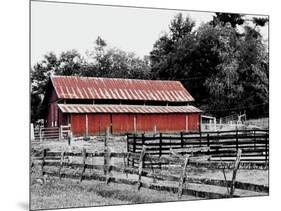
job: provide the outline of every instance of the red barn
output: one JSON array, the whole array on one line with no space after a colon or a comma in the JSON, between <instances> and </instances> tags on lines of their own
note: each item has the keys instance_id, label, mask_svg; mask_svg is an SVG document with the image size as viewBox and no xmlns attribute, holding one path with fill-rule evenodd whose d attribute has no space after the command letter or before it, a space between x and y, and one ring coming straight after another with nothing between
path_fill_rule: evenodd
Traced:
<instances>
[{"instance_id":1,"label":"red barn","mask_svg":"<svg viewBox=\"0 0 281 211\"><path fill-rule=\"evenodd\" d=\"M44 102L47 106L46 119L46 126L52 127L70 124L72 133L75 136L104 134L107 127L110 127L112 134L120 134L136 132L152 132L156 129L157 132L197 131L199 128L199 115L201 111L197 108L189 104L193 98L180 82L176 81L144 80L83 77L68 76L52 76L49 83Z\"/></svg>"}]
</instances>

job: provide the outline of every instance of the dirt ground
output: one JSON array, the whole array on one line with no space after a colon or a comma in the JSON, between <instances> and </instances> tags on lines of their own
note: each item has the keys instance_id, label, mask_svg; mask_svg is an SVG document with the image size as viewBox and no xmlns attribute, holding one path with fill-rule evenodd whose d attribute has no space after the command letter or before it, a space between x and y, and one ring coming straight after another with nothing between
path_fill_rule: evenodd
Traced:
<instances>
[{"instance_id":1,"label":"dirt ground","mask_svg":"<svg viewBox=\"0 0 281 211\"><path fill-rule=\"evenodd\" d=\"M94 181L82 181L81 183L75 180L65 179L60 180L55 178L49 178L45 184L40 183L39 166L32 168L31 179L31 210L37 209L58 208L111 205L143 203L173 201L178 201L177 194L161 191L156 191L142 188L139 192L135 186L115 184L111 183L107 185L102 182ZM87 152L98 151L103 151L104 147L103 137L96 137L89 141L73 141L69 147L67 141L53 141L32 144L31 153L34 150L40 150L44 148L48 148L52 151L68 151L81 152L83 148L87 148ZM268 185L268 171L264 170L245 170L239 169L237 175L237 181L264 185ZM219 179L224 180L224 176L221 170L214 170L202 168L188 168L187 176L192 177L200 178ZM126 137L111 137L108 143L111 152L126 152ZM226 188L210 186L206 185L188 184L188 188L193 188L199 190L204 190L222 193L226 193ZM168 167L160 172L176 175L180 174L179 168ZM237 190L236 192L242 196L267 195L248 191ZM115 165L122 167L124 163L123 159L113 158L111 162ZM195 200L200 199L192 196L183 196L181 200ZM226 170L226 179L231 180L232 174L232 170ZM103 158L95 158L94 164L103 164ZM127 177L122 173L115 173L114 177ZM165 185L172 185L177 187L179 183L165 182ZM137 179L137 175L128 175L127 179ZM147 183L153 182L151 178L146 178ZM157 183L160 184L164 182Z\"/></svg>"}]
</instances>

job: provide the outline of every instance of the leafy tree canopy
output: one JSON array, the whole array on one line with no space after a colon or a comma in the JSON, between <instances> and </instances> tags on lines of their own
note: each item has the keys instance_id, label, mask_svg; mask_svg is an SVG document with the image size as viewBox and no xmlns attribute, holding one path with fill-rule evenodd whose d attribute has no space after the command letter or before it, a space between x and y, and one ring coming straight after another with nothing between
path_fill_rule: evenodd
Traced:
<instances>
[{"instance_id":1,"label":"leafy tree canopy","mask_svg":"<svg viewBox=\"0 0 281 211\"><path fill-rule=\"evenodd\" d=\"M170 31L161 37L155 43L153 49L150 53L151 69L154 78L174 80L180 80L195 98L196 104L206 111L214 115L220 116L227 115L233 112L242 112L246 110L249 116L257 116L268 115L268 52L261 35L256 26L262 27L269 21L265 19L254 18L250 21L254 23L252 27L245 23L244 16L239 14L217 13L211 22L203 24L194 31L194 23L188 16L185 18L180 14L176 16L171 22ZM237 29L237 25L241 25L244 29L242 33ZM183 26L188 26L184 31Z\"/></svg>"}]
</instances>

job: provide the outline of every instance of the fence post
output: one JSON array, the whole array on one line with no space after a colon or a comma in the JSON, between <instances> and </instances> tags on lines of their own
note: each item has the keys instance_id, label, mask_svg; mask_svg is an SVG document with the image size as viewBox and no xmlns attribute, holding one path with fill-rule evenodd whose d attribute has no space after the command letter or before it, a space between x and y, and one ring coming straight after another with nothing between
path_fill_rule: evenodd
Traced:
<instances>
[{"instance_id":1,"label":"fence post","mask_svg":"<svg viewBox=\"0 0 281 211\"><path fill-rule=\"evenodd\" d=\"M138 179L138 184L137 189L140 190L141 184L141 178L143 166L145 153L146 153L146 148L147 147L143 146L140 156L139 163Z\"/></svg>"},{"instance_id":2,"label":"fence post","mask_svg":"<svg viewBox=\"0 0 281 211\"><path fill-rule=\"evenodd\" d=\"M235 188L236 177L237 171L239 167L241 155L242 154L242 150L240 148L237 153L237 155L233 171L232 181L231 184L230 193L230 197L233 197L234 192Z\"/></svg>"},{"instance_id":3,"label":"fence post","mask_svg":"<svg viewBox=\"0 0 281 211\"><path fill-rule=\"evenodd\" d=\"M108 184L110 180L111 176L111 153L109 148L107 148L106 158L107 160L106 176L106 184Z\"/></svg>"},{"instance_id":4,"label":"fence post","mask_svg":"<svg viewBox=\"0 0 281 211\"><path fill-rule=\"evenodd\" d=\"M162 155L162 133L160 133L159 136L159 157L163 156ZM159 167L161 170L161 160L159 163Z\"/></svg>"},{"instance_id":5,"label":"fence post","mask_svg":"<svg viewBox=\"0 0 281 211\"><path fill-rule=\"evenodd\" d=\"M256 133L255 135L256 131L257 130L252 131L254 132L254 148L256 151Z\"/></svg>"},{"instance_id":6,"label":"fence post","mask_svg":"<svg viewBox=\"0 0 281 211\"><path fill-rule=\"evenodd\" d=\"M133 153L137 152L136 151L136 136L134 133L133 140ZM132 167L134 167L135 159L136 158L132 158Z\"/></svg>"},{"instance_id":7,"label":"fence post","mask_svg":"<svg viewBox=\"0 0 281 211\"><path fill-rule=\"evenodd\" d=\"M62 126L60 126L59 129L59 140L62 140Z\"/></svg>"},{"instance_id":8,"label":"fence post","mask_svg":"<svg viewBox=\"0 0 281 211\"><path fill-rule=\"evenodd\" d=\"M239 147L238 144L238 129L236 127L236 150L237 152Z\"/></svg>"},{"instance_id":9,"label":"fence post","mask_svg":"<svg viewBox=\"0 0 281 211\"><path fill-rule=\"evenodd\" d=\"M184 145L183 140L183 132L180 133L181 145L182 150L184 146L182 145ZM183 152L181 152L181 155L183 155ZM171 140L170 139L170 141L171 141Z\"/></svg>"},{"instance_id":10,"label":"fence post","mask_svg":"<svg viewBox=\"0 0 281 211\"><path fill-rule=\"evenodd\" d=\"M86 150L87 149L83 148L82 155L82 160L83 158L82 162L83 166L80 178L80 182L82 182L83 178L83 173L85 172L86 166Z\"/></svg>"},{"instance_id":11,"label":"fence post","mask_svg":"<svg viewBox=\"0 0 281 211\"><path fill-rule=\"evenodd\" d=\"M268 158L268 143L267 134L266 132L265 141L265 162L267 162Z\"/></svg>"},{"instance_id":12,"label":"fence post","mask_svg":"<svg viewBox=\"0 0 281 211\"><path fill-rule=\"evenodd\" d=\"M122 149L123 157L124 168L123 172L126 173L126 177L128 178L128 172L125 170L127 170L128 162L129 152L125 153L124 153ZM126 161L127 158L127 163Z\"/></svg>"},{"instance_id":13,"label":"fence post","mask_svg":"<svg viewBox=\"0 0 281 211\"><path fill-rule=\"evenodd\" d=\"M39 139L41 143L42 141L42 127L39 127Z\"/></svg>"},{"instance_id":14,"label":"fence post","mask_svg":"<svg viewBox=\"0 0 281 211\"><path fill-rule=\"evenodd\" d=\"M202 135L201 130L199 131L200 139L200 146L201 148L201 143Z\"/></svg>"},{"instance_id":15,"label":"fence post","mask_svg":"<svg viewBox=\"0 0 281 211\"><path fill-rule=\"evenodd\" d=\"M61 178L61 169L63 168L64 160L64 156L65 152L61 152L60 166L58 171L59 177L60 180Z\"/></svg>"},{"instance_id":16,"label":"fence post","mask_svg":"<svg viewBox=\"0 0 281 211\"><path fill-rule=\"evenodd\" d=\"M129 153L129 136L127 133L127 153ZM127 165L128 167L129 165L129 158L127 155L127 161L126 159ZM124 162L124 164L125 164L125 163Z\"/></svg>"},{"instance_id":17,"label":"fence post","mask_svg":"<svg viewBox=\"0 0 281 211\"><path fill-rule=\"evenodd\" d=\"M142 137L142 145L144 148L145 144L145 136L143 132ZM143 168L145 168L145 162L143 162Z\"/></svg>"},{"instance_id":18,"label":"fence post","mask_svg":"<svg viewBox=\"0 0 281 211\"><path fill-rule=\"evenodd\" d=\"M47 149L43 149L42 159L41 170L41 175L44 176L44 170L45 160Z\"/></svg>"},{"instance_id":19,"label":"fence post","mask_svg":"<svg viewBox=\"0 0 281 211\"><path fill-rule=\"evenodd\" d=\"M105 138L104 141L104 175L106 175L107 171L107 157L106 159L108 149L108 145L109 131L109 127L107 127L106 132Z\"/></svg>"},{"instance_id":20,"label":"fence post","mask_svg":"<svg viewBox=\"0 0 281 211\"><path fill-rule=\"evenodd\" d=\"M181 198L182 196L183 185L184 185L186 178L186 172L187 166L189 159L189 157L186 157L185 160L183 167L182 172L179 183L178 194L178 198Z\"/></svg>"},{"instance_id":21,"label":"fence post","mask_svg":"<svg viewBox=\"0 0 281 211\"><path fill-rule=\"evenodd\" d=\"M208 151L208 155L210 155L210 143L209 132L207 135L207 141Z\"/></svg>"}]
</instances>

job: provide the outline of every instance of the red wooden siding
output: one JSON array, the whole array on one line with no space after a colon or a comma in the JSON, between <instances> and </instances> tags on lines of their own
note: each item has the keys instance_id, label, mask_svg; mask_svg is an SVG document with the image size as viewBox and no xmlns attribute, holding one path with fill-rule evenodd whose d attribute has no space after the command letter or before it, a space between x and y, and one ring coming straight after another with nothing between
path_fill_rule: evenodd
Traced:
<instances>
[{"instance_id":1,"label":"red wooden siding","mask_svg":"<svg viewBox=\"0 0 281 211\"><path fill-rule=\"evenodd\" d=\"M47 124L48 127L53 127L58 126L58 107L56 102L52 102L54 103L50 103L48 106L48 109Z\"/></svg>"},{"instance_id":2,"label":"red wooden siding","mask_svg":"<svg viewBox=\"0 0 281 211\"><path fill-rule=\"evenodd\" d=\"M110 114L87 114L88 118L88 135L100 135L105 134L106 128L111 126L110 125L111 121L110 120ZM87 133L86 122L86 114L71 114L71 126L72 132L74 136L79 136L83 135Z\"/></svg>"},{"instance_id":3,"label":"red wooden siding","mask_svg":"<svg viewBox=\"0 0 281 211\"><path fill-rule=\"evenodd\" d=\"M153 132L154 126L156 126L157 133L158 132L170 132L185 131L186 129L186 122L185 115L183 114L136 114L136 124L137 132Z\"/></svg>"},{"instance_id":4,"label":"red wooden siding","mask_svg":"<svg viewBox=\"0 0 281 211\"><path fill-rule=\"evenodd\" d=\"M99 118L99 122L100 126L99 127L100 134L105 134L106 132L107 127L110 127L111 122L110 118L110 114L98 114Z\"/></svg>"},{"instance_id":5,"label":"red wooden siding","mask_svg":"<svg viewBox=\"0 0 281 211\"><path fill-rule=\"evenodd\" d=\"M186 126L185 115L183 114L169 114L167 119L167 123L168 127L167 128L168 132L173 132L173 131L177 132L180 131L184 131L186 130Z\"/></svg>"},{"instance_id":6,"label":"red wooden siding","mask_svg":"<svg viewBox=\"0 0 281 211\"><path fill-rule=\"evenodd\" d=\"M78 136L83 136L86 132L86 116L84 113L83 115L77 114L72 114L71 117L71 130L73 134L73 135Z\"/></svg>"},{"instance_id":7,"label":"red wooden siding","mask_svg":"<svg viewBox=\"0 0 281 211\"><path fill-rule=\"evenodd\" d=\"M105 133L107 127L111 127L112 133L115 134L121 134L135 132L142 133L153 132L155 125L157 132L173 132L188 131L198 131L199 127L198 128L199 114L194 114L71 114L71 125L72 131L74 136L81 136L86 134L86 115L88 116L88 135L101 135Z\"/></svg>"},{"instance_id":8,"label":"red wooden siding","mask_svg":"<svg viewBox=\"0 0 281 211\"><path fill-rule=\"evenodd\" d=\"M198 126L199 122L199 114L189 114L188 117L188 130L191 131L198 131L199 129L199 124Z\"/></svg>"},{"instance_id":9,"label":"red wooden siding","mask_svg":"<svg viewBox=\"0 0 281 211\"><path fill-rule=\"evenodd\" d=\"M134 115L132 114L112 114L112 132L117 134L129 132L134 132Z\"/></svg>"},{"instance_id":10,"label":"red wooden siding","mask_svg":"<svg viewBox=\"0 0 281 211\"><path fill-rule=\"evenodd\" d=\"M99 122L99 118L97 114L88 114L88 134L91 135L95 135L100 133L99 126L100 126Z\"/></svg>"}]
</instances>

